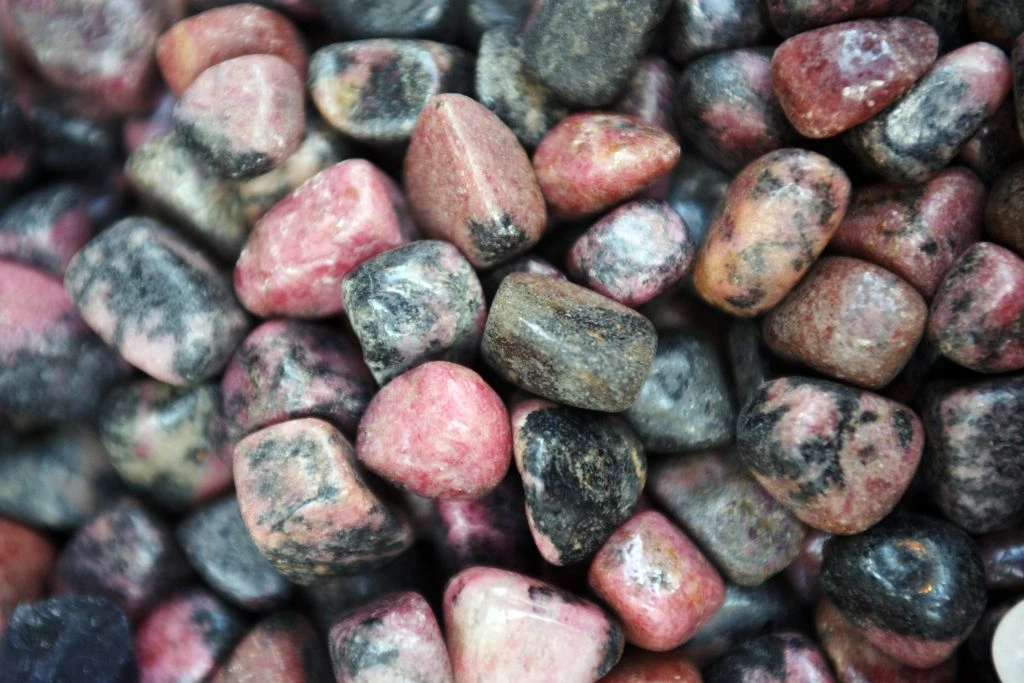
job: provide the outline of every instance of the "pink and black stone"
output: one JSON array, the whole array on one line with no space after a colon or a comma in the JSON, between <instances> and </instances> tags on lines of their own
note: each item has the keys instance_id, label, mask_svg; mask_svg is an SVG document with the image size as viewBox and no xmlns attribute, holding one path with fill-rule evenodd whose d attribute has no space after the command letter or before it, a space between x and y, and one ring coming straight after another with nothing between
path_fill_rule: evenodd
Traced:
<instances>
[{"instance_id":1,"label":"pink and black stone","mask_svg":"<svg viewBox=\"0 0 1024 683\"><path fill-rule=\"evenodd\" d=\"M15 201L0 214L0 258L12 260L60 276L73 256L91 238L93 226L88 213L86 192L78 186L70 183L59 183L43 187L27 194Z\"/></svg>"},{"instance_id":2,"label":"pink and black stone","mask_svg":"<svg viewBox=\"0 0 1024 683\"><path fill-rule=\"evenodd\" d=\"M626 521L634 511L646 481L647 465L641 442L621 417L571 408L544 401L532 399L518 403L511 412L514 457L524 484L527 516L538 549L547 561L560 566L579 562L591 556L619 525Z\"/></svg>"},{"instance_id":3,"label":"pink and black stone","mask_svg":"<svg viewBox=\"0 0 1024 683\"><path fill-rule=\"evenodd\" d=\"M375 391L374 379L362 361L358 347L344 335L328 326L294 320L271 320L257 327L236 350L224 373L221 384L228 433L234 439L239 439L253 431L287 420L308 417L317 417L330 422L345 433L354 434L360 418Z\"/></svg>"},{"instance_id":4,"label":"pink and black stone","mask_svg":"<svg viewBox=\"0 0 1024 683\"><path fill-rule=\"evenodd\" d=\"M258 683L262 681L273 681L277 683L320 683L331 680L331 669L328 654L317 631L307 619L296 611L277 612L257 623L237 645L223 666L212 679L210 683Z\"/></svg>"},{"instance_id":5,"label":"pink and black stone","mask_svg":"<svg viewBox=\"0 0 1024 683\"><path fill-rule=\"evenodd\" d=\"M961 385L930 387L925 394L924 421L930 447L925 460L925 472L931 496L943 515L972 534L988 533L1013 526L1024 520L1024 502L1017 493L1024 485L1024 429L1019 420L1024 407L1024 377L1012 376Z\"/></svg>"},{"instance_id":6,"label":"pink and black stone","mask_svg":"<svg viewBox=\"0 0 1024 683\"><path fill-rule=\"evenodd\" d=\"M432 683L450 683L454 681L451 665L442 634L434 614L424 597L414 592L405 592L380 599L349 613L330 629L329 644L335 675L339 683L372 683L376 681L421 681Z\"/></svg>"},{"instance_id":7,"label":"pink and black stone","mask_svg":"<svg viewBox=\"0 0 1024 683\"><path fill-rule=\"evenodd\" d=\"M935 666L948 658L967 637L981 616L986 603L986 589L983 563L974 543L965 533L951 523L918 515L894 516L856 536L834 537L826 547L821 579L825 595L871 644L894 659L914 667L925 668Z\"/></svg>"},{"instance_id":8,"label":"pink and black stone","mask_svg":"<svg viewBox=\"0 0 1024 683\"><path fill-rule=\"evenodd\" d=\"M157 379L176 385L197 383L221 372L248 329L249 319L235 298L229 281L204 254L157 221L142 217L130 217L120 221L91 240L71 261L64 276L66 289L87 322L107 343L118 348L124 358Z\"/></svg>"},{"instance_id":9,"label":"pink and black stone","mask_svg":"<svg viewBox=\"0 0 1024 683\"><path fill-rule=\"evenodd\" d=\"M624 643L621 627L595 604L544 582L504 570L474 566L451 578L444 595L444 618L452 666L457 682L484 683L501 680L527 680L537 683L592 683L608 673L620 658Z\"/></svg>"},{"instance_id":10,"label":"pink and black stone","mask_svg":"<svg viewBox=\"0 0 1024 683\"><path fill-rule=\"evenodd\" d=\"M913 4L913 0L767 0L768 13L771 23L781 36L791 36L813 28L864 17L872 17L898 14Z\"/></svg>"},{"instance_id":11,"label":"pink and black stone","mask_svg":"<svg viewBox=\"0 0 1024 683\"><path fill-rule=\"evenodd\" d=\"M385 384L399 374L427 361L438 360L467 364L473 361L481 337L487 312L480 283L471 265L452 244L436 240L421 240L383 253L365 262L348 275L341 284L347 316L361 345L365 363L379 384Z\"/></svg>"},{"instance_id":12,"label":"pink and black stone","mask_svg":"<svg viewBox=\"0 0 1024 683\"><path fill-rule=\"evenodd\" d=\"M737 419L737 452L757 480L770 494L809 526L836 534L856 534L874 525L887 515L901 499L916 472L924 444L924 431L918 417L907 407L877 395L832 382L798 377L786 377L761 384Z\"/></svg>"},{"instance_id":13,"label":"pink and black stone","mask_svg":"<svg viewBox=\"0 0 1024 683\"><path fill-rule=\"evenodd\" d=\"M765 683L835 683L830 667L823 653L812 639L798 632L779 632L764 635L741 643L733 647L704 670L703 683L744 683L754 680Z\"/></svg>"},{"instance_id":14,"label":"pink and black stone","mask_svg":"<svg viewBox=\"0 0 1024 683\"><path fill-rule=\"evenodd\" d=\"M767 37L770 28L764 4L756 0L678 0L673 2L667 20L669 53L676 62L686 62L708 53L762 44Z\"/></svg>"},{"instance_id":15,"label":"pink and black stone","mask_svg":"<svg viewBox=\"0 0 1024 683\"><path fill-rule=\"evenodd\" d=\"M103 511L78 530L61 552L52 578L53 593L57 595L70 593L104 596L117 604L133 622L189 576L191 571L175 541L171 528L135 500L125 499Z\"/></svg>"}]
</instances>

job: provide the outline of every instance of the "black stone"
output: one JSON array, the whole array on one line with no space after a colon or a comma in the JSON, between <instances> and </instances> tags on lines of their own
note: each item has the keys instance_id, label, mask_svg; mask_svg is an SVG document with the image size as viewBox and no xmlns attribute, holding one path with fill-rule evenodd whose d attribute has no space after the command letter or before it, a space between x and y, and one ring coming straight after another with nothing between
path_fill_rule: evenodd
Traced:
<instances>
[{"instance_id":1,"label":"black stone","mask_svg":"<svg viewBox=\"0 0 1024 683\"><path fill-rule=\"evenodd\" d=\"M754 676L765 677L760 679L784 683L788 680L786 659L789 652L801 650L817 650L815 643L805 636L797 633L778 633L764 635L739 643L730 649L703 672L703 683L745 683Z\"/></svg>"}]
</instances>

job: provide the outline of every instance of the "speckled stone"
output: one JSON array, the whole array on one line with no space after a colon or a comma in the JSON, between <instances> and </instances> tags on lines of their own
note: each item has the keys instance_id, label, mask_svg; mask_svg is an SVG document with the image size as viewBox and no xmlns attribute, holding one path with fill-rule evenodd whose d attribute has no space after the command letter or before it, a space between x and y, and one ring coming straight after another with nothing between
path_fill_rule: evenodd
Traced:
<instances>
[{"instance_id":1,"label":"speckled stone","mask_svg":"<svg viewBox=\"0 0 1024 683\"><path fill-rule=\"evenodd\" d=\"M1024 31L1024 6L1012 0L966 0L966 14L970 28L977 38L997 45L1008 51L1013 48L1014 42Z\"/></svg>"},{"instance_id":2,"label":"speckled stone","mask_svg":"<svg viewBox=\"0 0 1024 683\"><path fill-rule=\"evenodd\" d=\"M627 648L618 664L604 677L600 679L600 683L650 683L654 681L663 681L667 683L701 683L702 679L696 666L677 650L663 653L655 653L635 648Z\"/></svg>"},{"instance_id":3,"label":"speckled stone","mask_svg":"<svg viewBox=\"0 0 1024 683\"><path fill-rule=\"evenodd\" d=\"M260 553L250 537L241 514L236 496L231 495L192 513L178 525L176 536L190 563L208 585L224 598L239 606L252 611L263 611L280 605L288 598L292 586Z\"/></svg>"},{"instance_id":4,"label":"speckled stone","mask_svg":"<svg viewBox=\"0 0 1024 683\"><path fill-rule=\"evenodd\" d=\"M695 246L699 248L706 236L719 202L724 195L728 187L730 176L713 164L697 154L688 154L683 156L672 174L670 189L667 198L672 207L683 219L690 230Z\"/></svg>"},{"instance_id":5,"label":"speckled stone","mask_svg":"<svg viewBox=\"0 0 1024 683\"><path fill-rule=\"evenodd\" d=\"M925 297L931 297L954 262L967 248L981 237L986 188L974 173L962 167L952 167L943 170L925 184L902 187L888 182L864 186L854 192L848 212L829 244L830 250L870 261L896 274L913 286Z\"/></svg>"},{"instance_id":6,"label":"speckled stone","mask_svg":"<svg viewBox=\"0 0 1024 683\"><path fill-rule=\"evenodd\" d=\"M397 40L389 38L328 45L314 53L310 65L309 88L314 103L326 121L348 137L361 142L380 145L400 144L408 141L420 112L431 98L439 93L468 91L472 81L472 56L457 47L429 41ZM397 80L401 82L401 87L393 87Z\"/></svg>"},{"instance_id":7,"label":"speckled stone","mask_svg":"<svg viewBox=\"0 0 1024 683\"><path fill-rule=\"evenodd\" d=\"M757 45L765 41L768 35L769 29L764 3L755 0L673 0L667 22L669 54L678 62L686 62L705 54L735 48Z\"/></svg>"},{"instance_id":8,"label":"speckled stone","mask_svg":"<svg viewBox=\"0 0 1024 683\"><path fill-rule=\"evenodd\" d=\"M426 104L416 123L404 160L403 185L416 222L426 236L451 242L461 251L475 268L485 269L527 250L539 240L546 226L546 212L544 198L529 158L511 130L485 106L468 97L458 94L443 94L434 97Z\"/></svg>"},{"instance_id":9,"label":"speckled stone","mask_svg":"<svg viewBox=\"0 0 1024 683\"><path fill-rule=\"evenodd\" d=\"M480 276L482 286L488 301L492 301L505 278L513 273L526 273L545 276L564 281L567 279L564 273L549 262L533 254L529 253L499 265Z\"/></svg>"},{"instance_id":10,"label":"speckled stone","mask_svg":"<svg viewBox=\"0 0 1024 683\"><path fill-rule=\"evenodd\" d=\"M889 271L863 260L829 255L814 264L805 277L764 320L763 331L765 345L782 358L797 361L829 376L867 389L878 389L890 383L910 359L924 332L928 311L925 301L913 287Z\"/></svg>"},{"instance_id":11,"label":"speckled stone","mask_svg":"<svg viewBox=\"0 0 1024 683\"><path fill-rule=\"evenodd\" d=\"M930 447L925 462L925 470L932 499L947 518L973 534L987 533L1012 526L1024 520L1024 503L1016 493L1024 486L1024 430L1019 419L1024 407L1024 377L1005 377L962 385L931 386L925 394L924 420Z\"/></svg>"},{"instance_id":12,"label":"speckled stone","mask_svg":"<svg viewBox=\"0 0 1024 683\"><path fill-rule=\"evenodd\" d=\"M790 144L796 136L784 114L772 85L771 50L761 48L728 50L703 57L692 62L683 70L677 83L675 116L679 129L689 143L705 157L728 171L735 173L762 155Z\"/></svg>"},{"instance_id":13,"label":"speckled stone","mask_svg":"<svg viewBox=\"0 0 1024 683\"><path fill-rule=\"evenodd\" d=\"M650 321L632 310L587 289L546 276L516 273L505 278L490 309L481 348L484 360L503 377L517 386L546 398L575 407L612 412L624 411L635 400L650 369L656 346L656 336Z\"/></svg>"},{"instance_id":14,"label":"speckled stone","mask_svg":"<svg viewBox=\"0 0 1024 683\"><path fill-rule=\"evenodd\" d=\"M678 75L677 69L664 59L657 56L647 56L640 63L619 99L614 104L614 110L621 113L638 117L646 122L662 128L678 139L678 132L673 120L674 100L674 85Z\"/></svg>"},{"instance_id":15,"label":"speckled stone","mask_svg":"<svg viewBox=\"0 0 1024 683\"><path fill-rule=\"evenodd\" d=\"M599 112L585 112L565 118L543 138L533 157L534 168L549 209L559 218L579 218L600 212L643 190L673 169L681 154L679 144L667 131L632 116Z\"/></svg>"},{"instance_id":16,"label":"speckled stone","mask_svg":"<svg viewBox=\"0 0 1024 683\"><path fill-rule=\"evenodd\" d=\"M916 471L924 444L924 432L920 420L909 408L880 396L836 383L789 376L760 385L737 419L737 452L759 483L803 522L815 528L838 534L855 534L870 528L888 514L901 499Z\"/></svg>"},{"instance_id":17,"label":"speckled stone","mask_svg":"<svg viewBox=\"0 0 1024 683\"><path fill-rule=\"evenodd\" d=\"M758 680L767 683L783 683L799 681L803 683L833 683L834 679L825 657L813 640L802 634L794 632L778 632L764 635L742 643L730 649L705 670L703 678L704 683L745 683L752 680Z\"/></svg>"},{"instance_id":18,"label":"speckled stone","mask_svg":"<svg viewBox=\"0 0 1024 683\"><path fill-rule=\"evenodd\" d=\"M620 657L623 649L622 629L595 604L548 584L519 574L493 568L475 567L463 571L449 582L444 595L444 618L450 655L456 680L467 683L481 683L500 680L518 680L539 683L592 683L610 671Z\"/></svg>"},{"instance_id":19,"label":"speckled stone","mask_svg":"<svg viewBox=\"0 0 1024 683\"><path fill-rule=\"evenodd\" d=\"M21 603L39 600L44 594L45 585L54 563L57 547L48 537L26 526L4 518L0 518L0 638L2 638L15 607Z\"/></svg>"},{"instance_id":20,"label":"speckled stone","mask_svg":"<svg viewBox=\"0 0 1024 683\"><path fill-rule=\"evenodd\" d=\"M91 237L93 226L87 210L87 193L79 186L69 183L58 183L44 186L26 194L8 206L0 216L0 258L7 259L60 276L73 256ZM4 158L0 155L0 170Z\"/></svg>"},{"instance_id":21,"label":"speckled stone","mask_svg":"<svg viewBox=\"0 0 1024 683\"><path fill-rule=\"evenodd\" d=\"M306 618L297 612L288 611L277 613L257 623L239 643L223 666L213 678L210 683L261 683L268 680L277 683L323 683L331 680L330 665L326 649L314 627Z\"/></svg>"},{"instance_id":22,"label":"speckled stone","mask_svg":"<svg viewBox=\"0 0 1024 683\"><path fill-rule=\"evenodd\" d=\"M385 384L399 374L429 360L443 360L467 364L473 360L484 328L486 308L480 283L469 262L450 243L434 240L422 240L386 252L366 261L347 276L342 283L343 299L348 302L345 312L362 347L364 361L379 384Z\"/></svg>"},{"instance_id":23,"label":"speckled stone","mask_svg":"<svg viewBox=\"0 0 1024 683\"><path fill-rule=\"evenodd\" d=\"M388 37L413 38L422 37L445 39L452 38L457 29L461 3L451 0L417 0L410 2L403 0L402 4L381 3L376 0L312 0L314 5L320 9L334 32L350 38L365 38Z\"/></svg>"},{"instance_id":24,"label":"speckled stone","mask_svg":"<svg viewBox=\"0 0 1024 683\"><path fill-rule=\"evenodd\" d=\"M315 419L299 419L265 428L250 435L236 445L234 456L235 483L242 516L256 546L275 568L295 583L307 585L319 579L375 565L406 550L412 541L409 525L382 503L366 484L356 468L353 449L344 436L328 423Z\"/></svg>"},{"instance_id":25,"label":"speckled stone","mask_svg":"<svg viewBox=\"0 0 1024 683\"><path fill-rule=\"evenodd\" d=\"M1009 60L1001 50L987 43L972 43L946 54L936 61L930 70L893 106L844 134L844 141L864 166L891 181L902 184L920 183L929 179L950 162L990 115L996 111L1010 89L1011 75Z\"/></svg>"},{"instance_id":26,"label":"speckled stone","mask_svg":"<svg viewBox=\"0 0 1024 683\"><path fill-rule=\"evenodd\" d=\"M1019 592L1024 588L1024 525L1017 525L1008 529L974 538L984 564L988 590Z\"/></svg>"},{"instance_id":27,"label":"speckled stone","mask_svg":"<svg viewBox=\"0 0 1024 683\"><path fill-rule=\"evenodd\" d=\"M988 242L979 242L963 254L948 273L935 295L928 324L929 337L943 354L955 362L976 371L990 373L1011 371L1024 367L1024 336L1021 332L1024 321L1024 260L1008 250Z\"/></svg>"},{"instance_id":28,"label":"speckled stone","mask_svg":"<svg viewBox=\"0 0 1024 683\"><path fill-rule=\"evenodd\" d=\"M53 594L88 594L106 597L123 609L130 621L135 621L190 574L190 570L167 525L140 504L130 499L125 499L102 511L77 531L61 552L52 579Z\"/></svg>"},{"instance_id":29,"label":"speckled stone","mask_svg":"<svg viewBox=\"0 0 1024 683\"><path fill-rule=\"evenodd\" d=\"M706 301L734 315L751 317L770 310L797 284L823 250L845 215L850 193L850 181L840 167L825 157L810 151L788 148L765 154L747 166L731 181L706 238L698 251L693 276L695 287Z\"/></svg>"},{"instance_id":30,"label":"speckled stone","mask_svg":"<svg viewBox=\"0 0 1024 683\"><path fill-rule=\"evenodd\" d=\"M405 592L380 599L348 614L330 629L329 641L335 676L339 683L372 683L376 681L394 680L421 681L425 683L450 683L454 681L451 664L439 626L430 606L422 596L414 592Z\"/></svg>"},{"instance_id":31,"label":"speckled stone","mask_svg":"<svg viewBox=\"0 0 1024 683\"><path fill-rule=\"evenodd\" d=\"M1013 98L1008 96L1001 105L980 127L961 149L958 156L959 160L974 171L989 186L1016 161L1024 157L1024 143L1019 132L1015 116L1015 108Z\"/></svg>"},{"instance_id":32,"label":"speckled stone","mask_svg":"<svg viewBox=\"0 0 1024 683\"><path fill-rule=\"evenodd\" d=\"M984 568L974 543L965 533L950 523L916 515L893 517L856 536L832 538L826 548L821 577L824 593L876 648L901 662L919 668L933 667L947 659L972 630L982 613L986 601Z\"/></svg>"},{"instance_id":33,"label":"speckled stone","mask_svg":"<svg viewBox=\"0 0 1024 683\"><path fill-rule=\"evenodd\" d=\"M885 19L862 19L805 32L786 40L772 55L772 81L782 109L799 133L812 138L831 137L867 120L893 103L926 72L935 60L938 52L938 35L927 23L914 19L898 17Z\"/></svg>"},{"instance_id":34,"label":"speckled stone","mask_svg":"<svg viewBox=\"0 0 1024 683\"><path fill-rule=\"evenodd\" d=\"M104 341L118 349L126 360L155 378L176 385L197 383L221 372L248 329L249 320L233 295L229 281L203 254L156 221L141 216L122 219L93 239L75 256L65 272L65 288L86 321Z\"/></svg>"},{"instance_id":35,"label":"speckled stone","mask_svg":"<svg viewBox=\"0 0 1024 683\"><path fill-rule=\"evenodd\" d=\"M735 411L729 395L726 373L713 340L695 328L660 332L651 370L636 399L623 415L649 451L656 453L676 453L724 446L732 440L735 422Z\"/></svg>"},{"instance_id":36,"label":"speckled stone","mask_svg":"<svg viewBox=\"0 0 1024 683\"><path fill-rule=\"evenodd\" d=\"M757 586L784 569L798 554L806 529L798 520L764 490L735 459L714 451L674 458L662 459L651 468L649 494L707 554L728 579L743 586Z\"/></svg>"},{"instance_id":37,"label":"speckled stone","mask_svg":"<svg viewBox=\"0 0 1024 683\"><path fill-rule=\"evenodd\" d=\"M996 180L990 189L985 208L985 233L992 241L1013 250L1016 254L1024 256L1024 162L1011 167Z\"/></svg>"},{"instance_id":38,"label":"speckled stone","mask_svg":"<svg viewBox=\"0 0 1024 683\"><path fill-rule=\"evenodd\" d=\"M661 514L652 510L637 514L617 529L598 551L588 571L588 582L597 595L609 605L622 622L627 642L649 650L664 651L676 648L699 630L721 606L724 599L725 587L717 571L689 539Z\"/></svg>"},{"instance_id":39,"label":"speckled stone","mask_svg":"<svg viewBox=\"0 0 1024 683\"><path fill-rule=\"evenodd\" d=\"M1024 641L1024 604L1019 602L1005 614L998 625L992 639L992 660L1000 679L1004 681L1013 681L1019 679L1024 673L1024 664L1022 664L1020 654L1022 641Z\"/></svg>"},{"instance_id":40,"label":"speckled stone","mask_svg":"<svg viewBox=\"0 0 1024 683\"><path fill-rule=\"evenodd\" d=\"M527 516L534 540L541 554L548 562L560 566L580 562L593 554L618 526L627 520L635 509L646 481L647 463L640 441L622 418L561 406L545 401L530 399L515 405L511 412L514 458L524 484Z\"/></svg>"},{"instance_id":41,"label":"speckled stone","mask_svg":"<svg viewBox=\"0 0 1024 683\"><path fill-rule=\"evenodd\" d=\"M864 17L874 17L900 13L912 4L914 0L767 0L767 8L771 23L781 36L791 36L812 28Z\"/></svg>"}]
</instances>

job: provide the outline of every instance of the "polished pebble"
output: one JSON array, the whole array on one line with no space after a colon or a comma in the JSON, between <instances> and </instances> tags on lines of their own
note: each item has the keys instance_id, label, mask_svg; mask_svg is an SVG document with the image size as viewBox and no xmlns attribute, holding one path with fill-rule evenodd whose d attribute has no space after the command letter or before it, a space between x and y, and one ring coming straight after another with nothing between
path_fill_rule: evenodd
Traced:
<instances>
[{"instance_id":1,"label":"polished pebble","mask_svg":"<svg viewBox=\"0 0 1024 683\"><path fill-rule=\"evenodd\" d=\"M758 0L674 0L667 20L668 40L668 50L673 59L679 62L686 62L705 54L730 49L757 45L766 41L770 30L765 5Z\"/></svg>"},{"instance_id":2,"label":"polished pebble","mask_svg":"<svg viewBox=\"0 0 1024 683\"><path fill-rule=\"evenodd\" d=\"M311 623L296 611L277 612L257 623L238 644L224 664L212 679L210 683L261 683L268 680L277 683L323 683L331 680L330 665L325 645Z\"/></svg>"},{"instance_id":3,"label":"polished pebble","mask_svg":"<svg viewBox=\"0 0 1024 683\"><path fill-rule=\"evenodd\" d=\"M88 213L88 193L78 185L63 182L43 186L24 195L6 207L0 215L0 258L7 259L60 276L73 256L92 236L93 226Z\"/></svg>"},{"instance_id":4,"label":"polished pebble","mask_svg":"<svg viewBox=\"0 0 1024 683\"><path fill-rule=\"evenodd\" d=\"M871 17L897 14L911 5L914 0L766 0L770 22L781 36L791 36L813 28L864 17Z\"/></svg>"},{"instance_id":5,"label":"polished pebble","mask_svg":"<svg viewBox=\"0 0 1024 683\"><path fill-rule=\"evenodd\" d=\"M766 683L834 683L834 679L824 655L813 640L798 632L778 632L764 635L742 643L730 649L705 670L703 678L704 683L745 683L755 678Z\"/></svg>"},{"instance_id":6,"label":"polished pebble","mask_svg":"<svg viewBox=\"0 0 1024 683\"><path fill-rule=\"evenodd\" d=\"M1011 167L998 177L990 188L985 209L985 234L993 241L1012 250L1018 255L1024 257L1024 162Z\"/></svg>"},{"instance_id":7,"label":"polished pebble","mask_svg":"<svg viewBox=\"0 0 1024 683\"><path fill-rule=\"evenodd\" d=\"M15 608L21 603L36 601L43 597L47 579L53 567L56 554L56 546L50 538L22 524L0 517L0 638L2 638Z\"/></svg>"}]
</instances>

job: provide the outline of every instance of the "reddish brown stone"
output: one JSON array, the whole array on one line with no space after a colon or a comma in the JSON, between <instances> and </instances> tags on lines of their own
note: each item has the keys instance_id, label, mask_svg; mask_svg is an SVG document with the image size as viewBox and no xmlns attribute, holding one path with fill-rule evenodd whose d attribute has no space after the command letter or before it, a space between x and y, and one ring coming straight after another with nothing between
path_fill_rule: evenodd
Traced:
<instances>
[{"instance_id":1,"label":"reddish brown stone","mask_svg":"<svg viewBox=\"0 0 1024 683\"><path fill-rule=\"evenodd\" d=\"M985 233L991 240L1011 249L1024 257L1024 163L1019 163L1009 169L997 179L991 188L985 209Z\"/></svg>"},{"instance_id":2,"label":"reddish brown stone","mask_svg":"<svg viewBox=\"0 0 1024 683\"><path fill-rule=\"evenodd\" d=\"M701 683L702 679L696 666L677 650L663 653L655 653L628 647L621 660L605 677L600 679L600 683L650 683L654 682L679 683Z\"/></svg>"},{"instance_id":3,"label":"reddish brown stone","mask_svg":"<svg viewBox=\"0 0 1024 683\"><path fill-rule=\"evenodd\" d=\"M327 653L314 627L306 618L295 612L281 612L267 618L258 623L235 648L229 659L210 683L318 683L329 680L331 675Z\"/></svg>"},{"instance_id":4,"label":"reddish brown stone","mask_svg":"<svg viewBox=\"0 0 1024 683\"><path fill-rule=\"evenodd\" d=\"M0 641L12 613L18 603L39 600L43 595L44 588L54 562L56 549L54 543L45 536L27 527L0 517Z\"/></svg>"}]
</instances>

